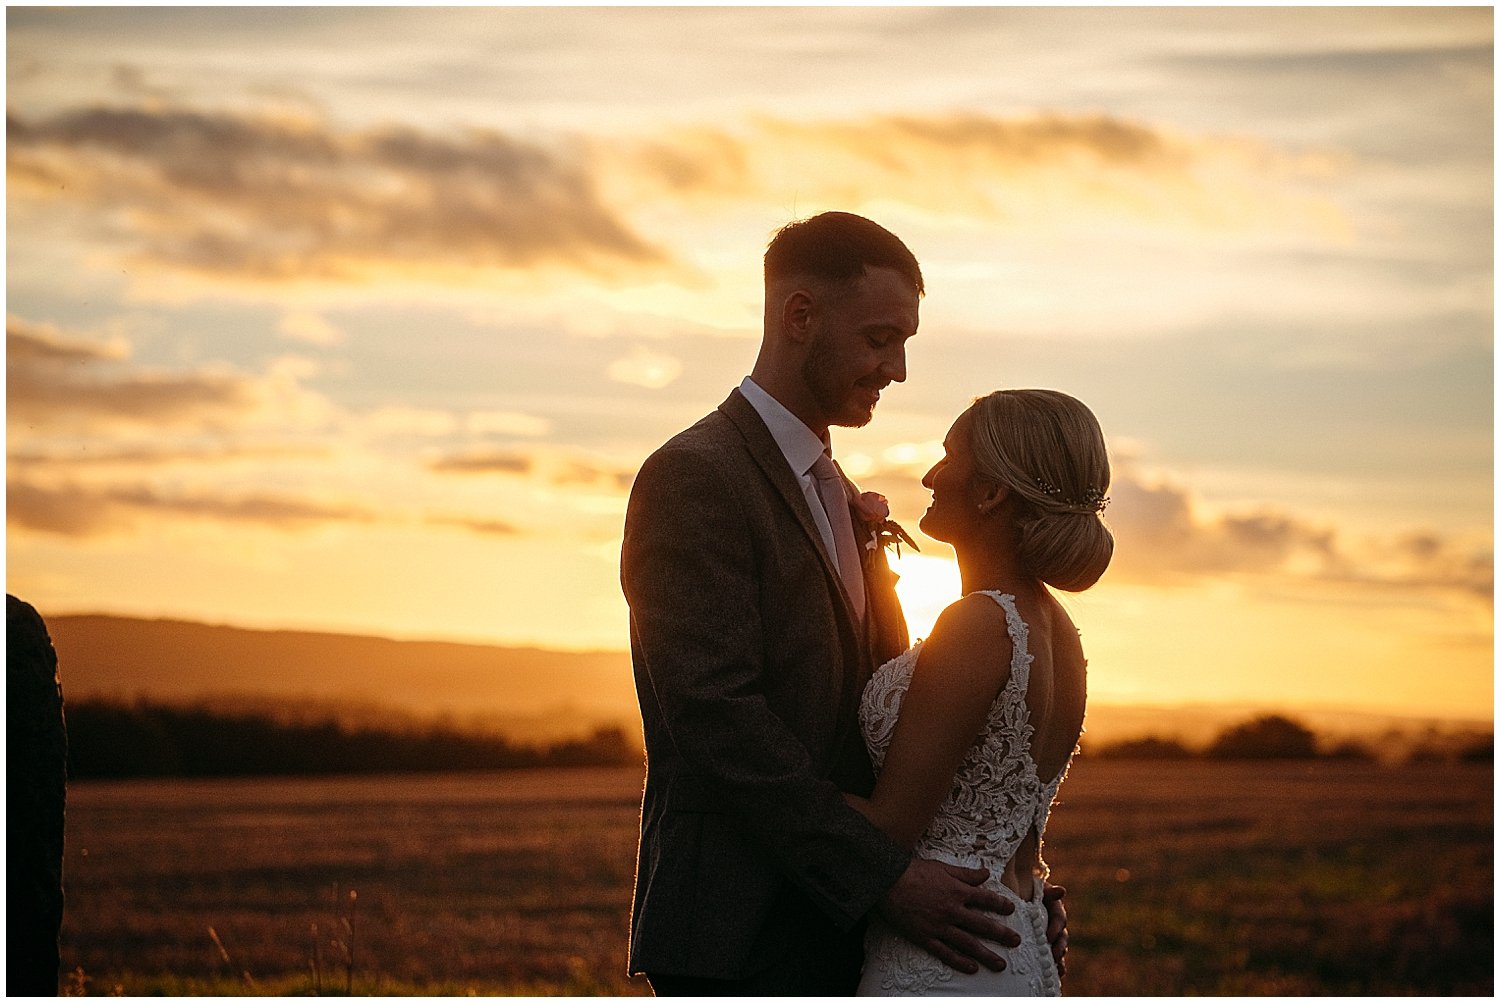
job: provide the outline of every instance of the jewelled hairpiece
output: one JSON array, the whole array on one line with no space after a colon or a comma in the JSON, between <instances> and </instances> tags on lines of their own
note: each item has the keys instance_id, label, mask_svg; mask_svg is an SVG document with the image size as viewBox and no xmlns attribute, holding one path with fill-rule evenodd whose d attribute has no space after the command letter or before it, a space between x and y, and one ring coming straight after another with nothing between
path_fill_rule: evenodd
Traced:
<instances>
[{"instance_id":1,"label":"jewelled hairpiece","mask_svg":"<svg viewBox=\"0 0 1500 1003\"><path fill-rule=\"evenodd\" d=\"M1071 510L1081 512L1102 513L1110 501L1109 497L1097 488L1090 488L1085 492L1081 501L1072 501L1061 498L1061 490L1040 477L1032 478L1037 485L1046 495L1057 500L1057 503Z\"/></svg>"}]
</instances>

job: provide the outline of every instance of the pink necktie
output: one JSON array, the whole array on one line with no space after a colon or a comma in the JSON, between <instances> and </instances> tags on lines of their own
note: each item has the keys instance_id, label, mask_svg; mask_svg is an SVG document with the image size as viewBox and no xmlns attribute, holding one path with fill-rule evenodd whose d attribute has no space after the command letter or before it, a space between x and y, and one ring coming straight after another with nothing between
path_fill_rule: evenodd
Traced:
<instances>
[{"instance_id":1,"label":"pink necktie","mask_svg":"<svg viewBox=\"0 0 1500 1003\"><path fill-rule=\"evenodd\" d=\"M850 514L848 501L841 478L830 456L823 452L810 469L833 534L837 553L835 562L857 617L864 617L865 594L860 560Z\"/></svg>"}]
</instances>

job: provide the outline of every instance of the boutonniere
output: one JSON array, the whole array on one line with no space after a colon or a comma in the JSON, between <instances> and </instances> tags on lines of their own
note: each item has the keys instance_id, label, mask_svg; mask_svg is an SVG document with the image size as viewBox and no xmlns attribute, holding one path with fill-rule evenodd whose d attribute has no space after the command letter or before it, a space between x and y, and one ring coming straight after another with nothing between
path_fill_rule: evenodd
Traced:
<instances>
[{"instance_id":1,"label":"boutonniere","mask_svg":"<svg viewBox=\"0 0 1500 1003\"><path fill-rule=\"evenodd\" d=\"M920 551L913 540L897 522L890 518L890 508L886 497L876 492L863 492L853 498L853 507L867 533L865 550L875 551L888 546L893 547L898 558L900 554L900 546L903 542L916 551Z\"/></svg>"}]
</instances>

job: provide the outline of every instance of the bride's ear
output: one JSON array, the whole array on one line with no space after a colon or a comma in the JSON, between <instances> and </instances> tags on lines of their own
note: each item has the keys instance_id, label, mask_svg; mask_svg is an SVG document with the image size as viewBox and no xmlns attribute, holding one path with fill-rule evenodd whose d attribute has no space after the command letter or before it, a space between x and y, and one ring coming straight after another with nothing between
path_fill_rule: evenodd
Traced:
<instances>
[{"instance_id":1,"label":"bride's ear","mask_svg":"<svg viewBox=\"0 0 1500 1003\"><path fill-rule=\"evenodd\" d=\"M978 491L979 497L978 510L983 515L990 515L1002 505L1009 497L1011 493L1010 488L1006 485L998 483L991 483L986 485L980 485Z\"/></svg>"}]
</instances>

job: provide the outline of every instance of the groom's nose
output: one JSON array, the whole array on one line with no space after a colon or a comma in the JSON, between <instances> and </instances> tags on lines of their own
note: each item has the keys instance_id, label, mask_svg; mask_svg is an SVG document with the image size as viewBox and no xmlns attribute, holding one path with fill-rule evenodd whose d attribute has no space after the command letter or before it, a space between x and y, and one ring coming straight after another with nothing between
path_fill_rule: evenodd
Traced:
<instances>
[{"instance_id":1,"label":"groom's nose","mask_svg":"<svg viewBox=\"0 0 1500 1003\"><path fill-rule=\"evenodd\" d=\"M904 342L891 346L881 364L880 371L883 378L890 382L901 383L905 382L907 376L906 361Z\"/></svg>"}]
</instances>

